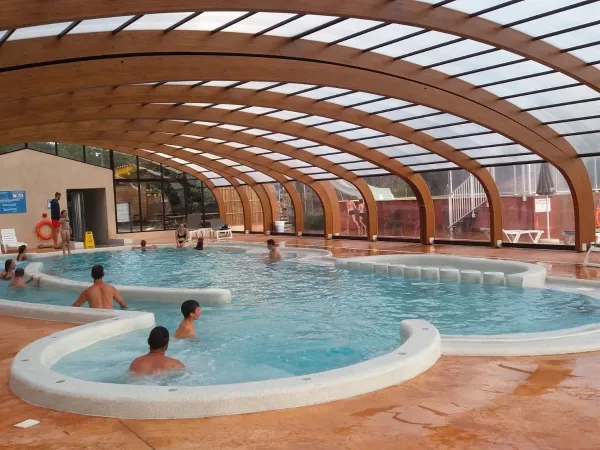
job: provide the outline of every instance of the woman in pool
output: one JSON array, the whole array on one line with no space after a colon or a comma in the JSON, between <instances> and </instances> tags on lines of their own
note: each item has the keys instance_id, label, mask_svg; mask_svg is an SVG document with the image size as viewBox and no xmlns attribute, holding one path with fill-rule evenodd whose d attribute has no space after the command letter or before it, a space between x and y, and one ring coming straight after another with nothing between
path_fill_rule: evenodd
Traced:
<instances>
[{"instance_id":1,"label":"woman in pool","mask_svg":"<svg viewBox=\"0 0 600 450\"><path fill-rule=\"evenodd\" d=\"M59 221L60 225L61 246L64 256L68 252L69 255L71 255L70 246L70 242L71 238L72 230L70 226L70 220L67 215L67 211L63 210L61 213L61 217Z\"/></svg>"},{"instance_id":2,"label":"woman in pool","mask_svg":"<svg viewBox=\"0 0 600 450\"><path fill-rule=\"evenodd\" d=\"M176 242L176 248L180 248L184 247L189 238L189 232L186 227L184 223L180 223L179 227L178 228L175 232Z\"/></svg>"},{"instance_id":3,"label":"woman in pool","mask_svg":"<svg viewBox=\"0 0 600 450\"><path fill-rule=\"evenodd\" d=\"M14 260L13 259L9 259L5 261L5 266L4 271L0 273L0 279L11 279L15 277L15 272L16 264Z\"/></svg>"},{"instance_id":4,"label":"woman in pool","mask_svg":"<svg viewBox=\"0 0 600 450\"><path fill-rule=\"evenodd\" d=\"M26 245L21 245L18 249L17 263L18 262L22 262L27 260L27 255L26 251L27 247Z\"/></svg>"}]
</instances>

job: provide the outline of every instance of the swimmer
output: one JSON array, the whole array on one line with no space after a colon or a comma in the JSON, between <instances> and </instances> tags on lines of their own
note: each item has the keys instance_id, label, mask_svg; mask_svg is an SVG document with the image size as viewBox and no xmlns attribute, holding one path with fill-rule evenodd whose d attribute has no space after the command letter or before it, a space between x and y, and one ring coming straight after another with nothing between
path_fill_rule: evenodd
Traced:
<instances>
[{"instance_id":1,"label":"swimmer","mask_svg":"<svg viewBox=\"0 0 600 450\"><path fill-rule=\"evenodd\" d=\"M273 239L269 239L267 242L267 247L269 251L268 258L269 260L273 260L277 261L283 259L283 255L282 253Z\"/></svg>"},{"instance_id":2,"label":"swimmer","mask_svg":"<svg viewBox=\"0 0 600 450\"><path fill-rule=\"evenodd\" d=\"M103 282L104 270L102 265L94 265L91 271L91 275L94 281L93 285L83 291L77 300L73 303L72 307L80 307L86 302L88 302L90 308L101 309L113 309L113 299L116 300L122 309L127 308L126 302L115 287L109 284Z\"/></svg>"},{"instance_id":3,"label":"swimmer","mask_svg":"<svg viewBox=\"0 0 600 450\"><path fill-rule=\"evenodd\" d=\"M9 259L5 261L5 267L4 271L0 274L0 279L10 279L14 278L15 274L16 263L13 259Z\"/></svg>"},{"instance_id":4,"label":"swimmer","mask_svg":"<svg viewBox=\"0 0 600 450\"><path fill-rule=\"evenodd\" d=\"M147 246L147 244L146 240L142 240L140 244L140 246L136 246L132 247L132 250L142 250L140 251L145 252L149 249L155 249L159 248L155 245L153 245Z\"/></svg>"},{"instance_id":5,"label":"swimmer","mask_svg":"<svg viewBox=\"0 0 600 450\"><path fill-rule=\"evenodd\" d=\"M169 332L165 327L157 326L151 331L148 339L149 351L147 354L139 357L134 360L129 367L129 371L138 375L146 375L168 371L177 370L184 370L185 366L178 360L166 356L165 353L168 348L169 340Z\"/></svg>"},{"instance_id":6,"label":"swimmer","mask_svg":"<svg viewBox=\"0 0 600 450\"><path fill-rule=\"evenodd\" d=\"M26 282L23 279L25 272L23 268L17 268L15 271L15 275L13 280L9 283L9 287L13 287L22 288L27 287L27 285L33 281L33 286L39 286L39 279L35 279L32 275Z\"/></svg>"},{"instance_id":7,"label":"swimmer","mask_svg":"<svg viewBox=\"0 0 600 450\"><path fill-rule=\"evenodd\" d=\"M201 314L201 309L199 303L195 300L187 300L182 303L181 307L181 311L184 317L178 328L175 333L175 338L182 339L196 336L196 329L194 325L193 321L199 319Z\"/></svg>"},{"instance_id":8,"label":"swimmer","mask_svg":"<svg viewBox=\"0 0 600 450\"><path fill-rule=\"evenodd\" d=\"M186 227L185 223L180 223L178 228L175 232L176 244L176 248L183 248L188 240L189 240L189 232L187 228Z\"/></svg>"},{"instance_id":9,"label":"swimmer","mask_svg":"<svg viewBox=\"0 0 600 450\"><path fill-rule=\"evenodd\" d=\"M193 249L198 250L204 250L205 242L204 243L204 238L201 236L199 236L197 242L196 247Z\"/></svg>"},{"instance_id":10,"label":"swimmer","mask_svg":"<svg viewBox=\"0 0 600 450\"><path fill-rule=\"evenodd\" d=\"M27 252L26 254L27 246L25 245L21 245L18 249L17 263L18 262L22 262L27 260Z\"/></svg>"}]
</instances>

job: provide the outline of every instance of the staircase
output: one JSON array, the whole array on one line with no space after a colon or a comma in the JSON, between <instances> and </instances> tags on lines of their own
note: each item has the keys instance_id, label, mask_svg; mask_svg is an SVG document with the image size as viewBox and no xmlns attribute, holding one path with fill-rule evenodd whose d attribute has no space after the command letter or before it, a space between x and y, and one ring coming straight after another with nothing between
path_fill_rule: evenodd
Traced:
<instances>
[{"instance_id":1,"label":"staircase","mask_svg":"<svg viewBox=\"0 0 600 450\"><path fill-rule=\"evenodd\" d=\"M449 228L453 228L459 222L469 215L473 216L476 209L487 201L487 197L482 185L477 181L473 175L469 175L468 178L452 191L449 197Z\"/></svg>"}]
</instances>

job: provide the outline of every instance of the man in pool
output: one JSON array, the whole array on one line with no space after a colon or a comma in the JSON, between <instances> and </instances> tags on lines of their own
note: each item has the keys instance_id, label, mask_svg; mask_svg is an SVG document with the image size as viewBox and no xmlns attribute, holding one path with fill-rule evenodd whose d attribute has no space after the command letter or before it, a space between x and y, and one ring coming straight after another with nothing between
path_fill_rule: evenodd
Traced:
<instances>
[{"instance_id":1,"label":"man in pool","mask_svg":"<svg viewBox=\"0 0 600 450\"><path fill-rule=\"evenodd\" d=\"M86 302L88 302L90 308L101 309L113 309L113 299L116 300L122 309L127 308L127 304L116 288L109 284L103 282L104 273L104 269L102 265L94 265L91 271L91 275L94 281L94 284L82 292L78 299L73 303L72 307L80 307Z\"/></svg>"},{"instance_id":2,"label":"man in pool","mask_svg":"<svg viewBox=\"0 0 600 450\"><path fill-rule=\"evenodd\" d=\"M175 338L180 339L188 338L196 336L196 329L193 322L199 319L201 312L200 304L195 300L185 300L181 306L181 311L184 317L175 333Z\"/></svg>"},{"instance_id":3,"label":"man in pool","mask_svg":"<svg viewBox=\"0 0 600 450\"><path fill-rule=\"evenodd\" d=\"M273 239L269 239L267 242L267 247L269 251L268 256L268 260L278 261L283 259L283 255L282 253Z\"/></svg>"},{"instance_id":4,"label":"man in pool","mask_svg":"<svg viewBox=\"0 0 600 450\"><path fill-rule=\"evenodd\" d=\"M159 248L155 245L153 245L147 246L147 244L146 240L142 240L140 244L140 246L136 246L132 247L132 250L142 250L140 251L145 252L149 249L155 249Z\"/></svg>"},{"instance_id":5,"label":"man in pool","mask_svg":"<svg viewBox=\"0 0 600 450\"><path fill-rule=\"evenodd\" d=\"M35 279L32 275L26 282L23 279L25 272L23 268L17 268L15 271L15 275L13 279L9 284L9 287L13 287L22 288L27 287L27 285L33 281L33 285L37 287L39 284L39 279Z\"/></svg>"},{"instance_id":6,"label":"man in pool","mask_svg":"<svg viewBox=\"0 0 600 450\"><path fill-rule=\"evenodd\" d=\"M185 366L180 361L165 355L169 342L169 332L165 327L157 326L151 331L148 339L149 351L146 355L141 356L135 359L131 364L129 368L130 372L137 375L148 375L167 371L184 370Z\"/></svg>"}]
</instances>

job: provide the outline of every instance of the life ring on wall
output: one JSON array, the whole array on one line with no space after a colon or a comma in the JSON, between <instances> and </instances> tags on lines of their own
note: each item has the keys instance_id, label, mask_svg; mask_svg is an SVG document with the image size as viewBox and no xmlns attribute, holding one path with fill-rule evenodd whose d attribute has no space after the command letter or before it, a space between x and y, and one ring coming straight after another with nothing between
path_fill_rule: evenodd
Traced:
<instances>
[{"instance_id":1,"label":"life ring on wall","mask_svg":"<svg viewBox=\"0 0 600 450\"><path fill-rule=\"evenodd\" d=\"M52 221L44 218L39 221L36 226L36 235L42 240L51 240L53 237L53 233L52 229L53 229ZM48 234L43 233L41 229L45 226L51 227L50 228L50 230Z\"/></svg>"},{"instance_id":2,"label":"life ring on wall","mask_svg":"<svg viewBox=\"0 0 600 450\"><path fill-rule=\"evenodd\" d=\"M595 224L596 228L600 228L600 207L597 207L595 211Z\"/></svg>"}]
</instances>

